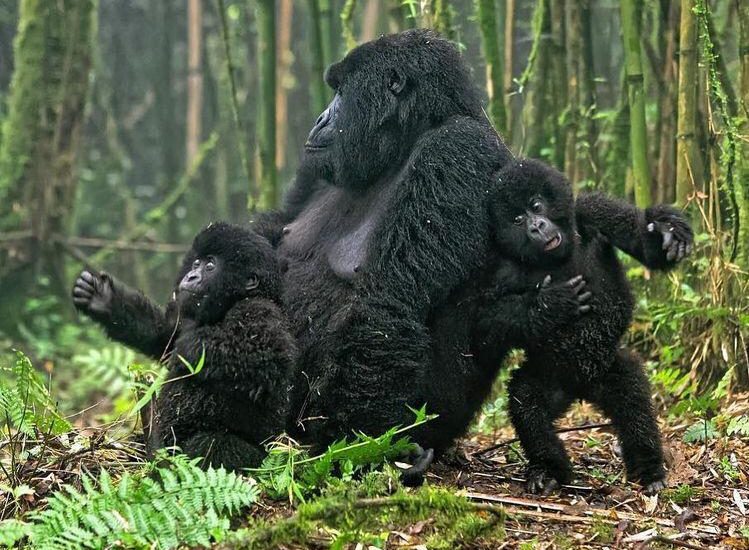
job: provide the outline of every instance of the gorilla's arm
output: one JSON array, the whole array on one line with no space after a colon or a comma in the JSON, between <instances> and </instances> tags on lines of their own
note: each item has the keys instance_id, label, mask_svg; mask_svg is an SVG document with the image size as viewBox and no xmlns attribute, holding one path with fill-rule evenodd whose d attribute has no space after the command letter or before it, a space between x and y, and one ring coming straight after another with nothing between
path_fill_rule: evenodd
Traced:
<instances>
[{"instance_id":1,"label":"gorilla's arm","mask_svg":"<svg viewBox=\"0 0 749 550\"><path fill-rule=\"evenodd\" d=\"M692 251L693 233L688 221L680 211L667 205L658 205L642 210L622 200L613 198L600 193L581 194L576 201L576 214L579 228L592 228L598 231L609 240L612 245L630 255L649 268L665 270L672 268Z\"/></svg>"},{"instance_id":2,"label":"gorilla's arm","mask_svg":"<svg viewBox=\"0 0 749 550\"><path fill-rule=\"evenodd\" d=\"M442 303L451 291L463 284L483 263L488 246L488 221L485 206L491 183L491 174L512 158L509 152L487 125L469 118L455 118L424 134L418 141L401 174L387 214L387 222L376 234L369 249L377 254L367 260L372 264L369 283L387 291L375 293L390 295L411 306L420 314L424 314L437 304Z\"/></svg>"},{"instance_id":3,"label":"gorilla's arm","mask_svg":"<svg viewBox=\"0 0 749 550\"><path fill-rule=\"evenodd\" d=\"M291 184L289 189L284 198L284 203L281 210L258 213L250 220L250 225L254 231L268 240L275 249L283 238L283 229L288 224L301 212L310 197L318 187L318 182L308 178L303 174L299 174Z\"/></svg>"},{"instance_id":4,"label":"gorilla's arm","mask_svg":"<svg viewBox=\"0 0 749 550\"><path fill-rule=\"evenodd\" d=\"M536 343L590 310L589 301L592 295L586 288L586 283L581 275L565 281L552 283L552 276L547 276L537 288L521 292L507 292L500 276L495 287L485 295L483 301L483 311L479 316L478 326L480 339L486 346L496 342L518 346Z\"/></svg>"},{"instance_id":5,"label":"gorilla's arm","mask_svg":"<svg viewBox=\"0 0 749 550\"><path fill-rule=\"evenodd\" d=\"M176 305L172 302L165 308L160 307L139 291L132 289L104 272L98 273L88 270L83 270L77 279L72 291L74 303L77 309L101 325L110 338L153 358L161 358L167 350L174 333L177 321Z\"/></svg>"}]
</instances>

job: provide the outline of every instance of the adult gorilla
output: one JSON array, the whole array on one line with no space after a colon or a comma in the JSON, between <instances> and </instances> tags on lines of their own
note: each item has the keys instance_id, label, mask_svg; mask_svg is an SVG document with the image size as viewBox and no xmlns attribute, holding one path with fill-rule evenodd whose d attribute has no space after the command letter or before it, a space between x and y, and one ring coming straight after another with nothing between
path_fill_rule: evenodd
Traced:
<instances>
[{"instance_id":1,"label":"adult gorilla","mask_svg":"<svg viewBox=\"0 0 749 550\"><path fill-rule=\"evenodd\" d=\"M326 80L336 94L309 134L300 168L282 211L261 216L255 222L256 230L268 237L286 263L284 305L297 339L301 356L292 397L290 432L303 441L321 446L356 429L373 435L413 419L408 407L423 406L441 416L414 435L422 446L440 451L465 429L488 392L499 365L472 357L471 332L476 309L464 307L454 296L474 282L490 247L487 201L493 174L511 159L511 154L487 122L478 93L455 46L430 31L412 30L364 44L327 69ZM607 231L611 216L592 221L614 244L654 265L664 259L643 257L641 213L613 203L617 222Z\"/></svg>"}]
</instances>

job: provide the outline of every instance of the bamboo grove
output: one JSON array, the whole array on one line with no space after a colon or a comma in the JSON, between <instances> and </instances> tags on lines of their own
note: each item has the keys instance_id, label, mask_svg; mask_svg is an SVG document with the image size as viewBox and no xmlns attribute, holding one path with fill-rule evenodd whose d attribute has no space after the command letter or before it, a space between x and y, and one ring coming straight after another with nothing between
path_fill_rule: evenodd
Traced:
<instances>
[{"instance_id":1,"label":"bamboo grove","mask_svg":"<svg viewBox=\"0 0 749 550\"><path fill-rule=\"evenodd\" d=\"M331 97L322 77L325 67L358 43L408 27L432 27L460 44L486 94L486 114L515 153L544 159L564 171L578 190L596 189L629 199L642 207L670 201L689 212L701 236L692 264L653 290L647 299L668 296L676 301L669 314L685 316L684 356L704 381L713 381L733 369L737 384L749 383L743 327L748 311L746 270L749 266L749 3L739 0L221 0L162 3L22 0L0 9L0 61L13 58L12 70L0 70L0 331L17 338L16 312L28 310L29 300L48 295L65 300L70 272L81 262L122 272L145 290L164 290L170 282L163 276L194 229L212 218L242 219L250 211L275 207L292 175L306 130ZM661 345L643 335L645 348ZM695 293L685 299L683 284ZM651 329L653 309L645 309Z\"/></svg>"}]
</instances>

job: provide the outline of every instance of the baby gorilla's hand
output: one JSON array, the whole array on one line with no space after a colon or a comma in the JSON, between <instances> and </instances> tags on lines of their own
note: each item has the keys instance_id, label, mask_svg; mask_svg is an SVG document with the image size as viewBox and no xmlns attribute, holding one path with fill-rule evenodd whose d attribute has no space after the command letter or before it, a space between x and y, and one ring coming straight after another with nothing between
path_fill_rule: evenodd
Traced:
<instances>
[{"instance_id":1,"label":"baby gorilla's hand","mask_svg":"<svg viewBox=\"0 0 749 550\"><path fill-rule=\"evenodd\" d=\"M657 240L661 245L662 250L666 252L666 260L671 263L678 263L691 253L693 244L693 231L687 219L681 212L667 205L658 205L646 209L647 230L650 238Z\"/></svg>"},{"instance_id":2,"label":"baby gorilla's hand","mask_svg":"<svg viewBox=\"0 0 749 550\"><path fill-rule=\"evenodd\" d=\"M539 286L539 299L541 306L550 310L552 314L566 314L575 317L589 312L591 308L589 301L592 296L591 292L585 290L586 282L581 274L564 282L552 285L551 275L547 275Z\"/></svg>"},{"instance_id":3,"label":"baby gorilla's hand","mask_svg":"<svg viewBox=\"0 0 749 550\"><path fill-rule=\"evenodd\" d=\"M78 310L91 317L97 319L107 318L111 314L112 310L113 290L111 277L105 273L95 273L88 270L83 270L76 280L72 292L73 301L75 306Z\"/></svg>"}]
</instances>

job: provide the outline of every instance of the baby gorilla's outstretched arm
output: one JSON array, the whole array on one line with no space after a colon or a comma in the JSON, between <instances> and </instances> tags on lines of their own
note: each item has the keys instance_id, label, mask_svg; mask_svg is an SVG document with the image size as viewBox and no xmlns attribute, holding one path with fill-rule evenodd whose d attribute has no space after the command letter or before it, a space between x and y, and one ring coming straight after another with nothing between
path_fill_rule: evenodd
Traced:
<instances>
[{"instance_id":1,"label":"baby gorilla's outstretched arm","mask_svg":"<svg viewBox=\"0 0 749 550\"><path fill-rule=\"evenodd\" d=\"M176 309L172 303L165 309L157 305L142 293L116 280L104 272L97 273L91 270L84 270L79 274L72 291L73 301L76 308L102 326L110 338L153 358L161 358L167 350L177 322Z\"/></svg>"},{"instance_id":2,"label":"baby gorilla's outstretched arm","mask_svg":"<svg viewBox=\"0 0 749 550\"><path fill-rule=\"evenodd\" d=\"M582 229L593 228L600 232L615 247L634 257L648 268L666 270L672 268L691 253L693 242L693 232L688 221L680 211L668 205L658 205L642 210L622 200L613 198L600 193L581 194L576 201L575 209L578 225Z\"/></svg>"}]
</instances>

